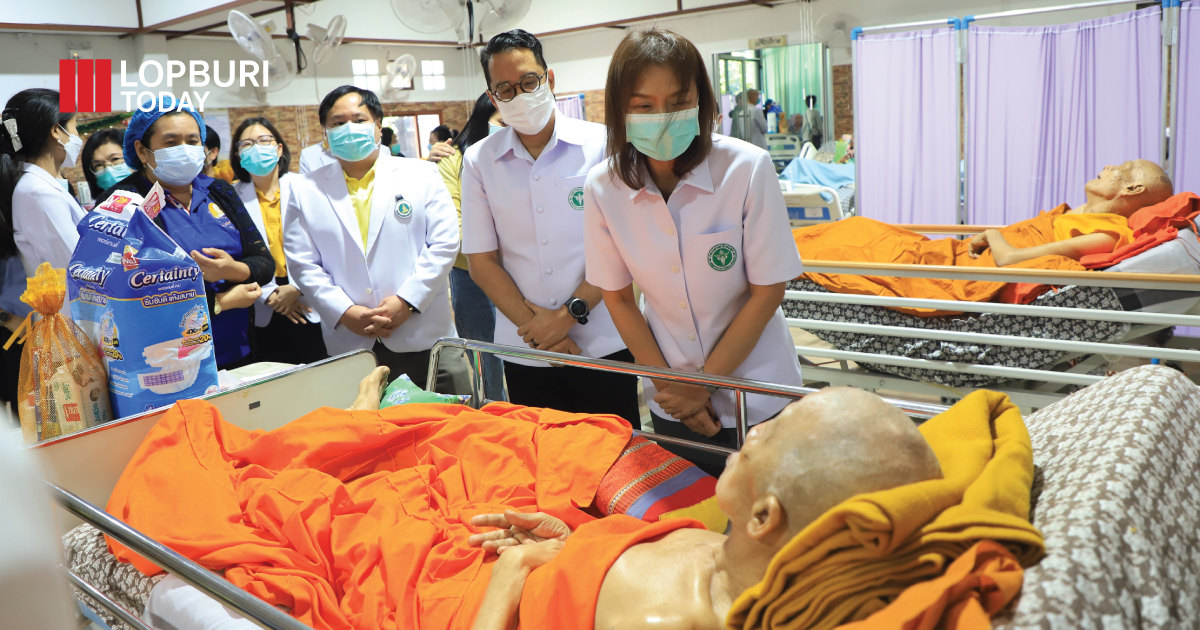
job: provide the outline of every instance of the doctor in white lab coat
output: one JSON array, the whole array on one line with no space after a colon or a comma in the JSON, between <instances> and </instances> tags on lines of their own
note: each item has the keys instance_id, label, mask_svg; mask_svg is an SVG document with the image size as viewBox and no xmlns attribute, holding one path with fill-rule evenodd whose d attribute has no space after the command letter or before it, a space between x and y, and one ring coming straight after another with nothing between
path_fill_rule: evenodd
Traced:
<instances>
[{"instance_id":1,"label":"doctor in white lab coat","mask_svg":"<svg viewBox=\"0 0 1200 630\"><path fill-rule=\"evenodd\" d=\"M382 110L375 93L352 86L340 86L323 99L318 115L337 161L295 180L284 216L285 248L289 272L320 317L326 348L333 355L359 349L372 349L379 364L391 368L391 379L404 374L424 387L431 346L440 338L456 336L448 295L448 276L460 247L457 216L449 193L434 164L385 154L379 150ZM445 393L468 393L469 378L465 360L459 355L443 355L437 376L437 389Z\"/></svg>"},{"instance_id":2,"label":"doctor in white lab coat","mask_svg":"<svg viewBox=\"0 0 1200 630\"><path fill-rule=\"evenodd\" d=\"M0 258L19 254L27 276L32 276L41 262L48 262L55 268L66 269L78 239L76 226L86 213L69 193L67 180L56 177L59 169L74 166L84 144L77 134L75 114L59 112L57 91L39 88L21 91L8 100L0 115L0 209L5 224L0 229Z\"/></svg>"},{"instance_id":3,"label":"doctor in white lab coat","mask_svg":"<svg viewBox=\"0 0 1200 630\"><path fill-rule=\"evenodd\" d=\"M274 279L262 287L262 294L253 306L252 348L257 361L294 364L309 364L328 357L319 324L319 316L310 306L293 279L289 277L284 249L282 216L290 197L290 183L299 176L288 173L291 157L290 150L270 120L259 116L242 120L233 135L233 145L230 151L230 163L238 181L234 187L252 220L266 241L275 263Z\"/></svg>"}]
</instances>

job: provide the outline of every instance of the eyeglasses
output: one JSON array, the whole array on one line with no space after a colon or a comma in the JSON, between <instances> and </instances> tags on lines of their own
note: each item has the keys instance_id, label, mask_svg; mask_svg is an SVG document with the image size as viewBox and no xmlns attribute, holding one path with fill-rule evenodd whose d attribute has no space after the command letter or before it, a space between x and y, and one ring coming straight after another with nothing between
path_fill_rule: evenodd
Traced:
<instances>
[{"instance_id":1,"label":"eyeglasses","mask_svg":"<svg viewBox=\"0 0 1200 630\"><path fill-rule=\"evenodd\" d=\"M539 89L547 74L538 75L534 73L529 73L523 77L518 84L522 93L531 93ZM498 85L491 93L501 102L508 102L512 100L519 94L516 89L512 84L506 82Z\"/></svg>"},{"instance_id":2,"label":"eyeglasses","mask_svg":"<svg viewBox=\"0 0 1200 630\"><path fill-rule=\"evenodd\" d=\"M234 145L239 152L250 147L255 144L266 146L274 145L276 141L274 136L267 134L252 140L248 139L239 141Z\"/></svg>"},{"instance_id":3,"label":"eyeglasses","mask_svg":"<svg viewBox=\"0 0 1200 630\"><path fill-rule=\"evenodd\" d=\"M123 157L118 156L107 160L93 160L90 166L93 174L100 174L97 172L110 167L125 164L125 161Z\"/></svg>"}]
</instances>

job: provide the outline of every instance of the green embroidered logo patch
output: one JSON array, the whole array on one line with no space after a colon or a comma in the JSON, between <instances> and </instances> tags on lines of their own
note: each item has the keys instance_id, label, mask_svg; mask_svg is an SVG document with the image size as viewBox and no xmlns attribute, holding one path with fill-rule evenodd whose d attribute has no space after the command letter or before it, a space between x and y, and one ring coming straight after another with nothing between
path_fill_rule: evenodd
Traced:
<instances>
[{"instance_id":1,"label":"green embroidered logo patch","mask_svg":"<svg viewBox=\"0 0 1200 630\"><path fill-rule=\"evenodd\" d=\"M726 271L733 267L737 259L736 249L731 245L720 243L712 247L709 251L707 256L710 267L718 271Z\"/></svg>"},{"instance_id":2,"label":"green embroidered logo patch","mask_svg":"<svg viewBox=\"0 0 1200 630\"><path fill-rule=\"evenodd\" d=\"M584 206L584 189L581 187L576 187L568 194L568 200L572 208L576 210L583 210Z\"/></svg>"}]
</instances>

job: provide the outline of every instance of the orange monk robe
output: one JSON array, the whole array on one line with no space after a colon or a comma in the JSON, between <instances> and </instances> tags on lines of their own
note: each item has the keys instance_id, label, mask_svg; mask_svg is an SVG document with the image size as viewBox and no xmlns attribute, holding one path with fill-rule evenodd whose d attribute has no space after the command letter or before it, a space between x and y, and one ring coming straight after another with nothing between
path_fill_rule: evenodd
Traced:
<instances>
[{"instance_id":1,"label":"orange monk robe","mask_svg":"<svg viewBox=\"0 0 1200 630\"><path fill-rule=\"evenodd\" d=\"M523 589L519 615L520 627L561 630L590 630L594 628L599 592L608 571L625 551L636 544L653 541L677 529L690 528L704 529L704 525L691 519L672 519L651 524L625 515L613 515L584 525L573 533L560 553L549 563L531 572Z\"/></svg>"},{"instance_id":2,"label":"orange monk robe","mask_svg":"<svg viewBox=\"0 0 1200 630\"><path fill-rule=\"evenodd\" d=\"M969 241L952 238L934 239L868 218L854 217L848 219L792 230L803 261L865 262L988 268L996 268L990 249L985 251L977 258L971 258ZM1002 282L806 273L805 277L834 293L980 302L996 301L1008 283ZM1070 208L1063 204L1053 210L1002 229L1001 233L1012 246L1023 249L1055 242L1055 220ZM1044 256L1007 267L1078 271L1086 270L1080 263L1064 256ZM925 317L958 313L931 309L898 308L894 310ZM1026 289L1004 301L1024 301L1030 291L1036 297L1039 285L1020 285ZM1078 235L1082 231L1076 230L1070 235Z\"/></svg>"},{"instance_id":3,"label":"orange monk robe","mask_svg":"<svg viewBox=\"0 0 1200 630\"><path fill-rule=\"evenodd\" d=\"M111 495L106 511L273 605L286 606L297 619L317 629L368 630L469 628L478 612L496 556L468 546L472 516L511 509L548 512L576 528L594 519L581 510L590 504L601 479L630 439L630 426L618 417L575 414L494 403L478 411L458 405L413 404L372 411L321 409L270 432L242 430L221 420L216 409L204 401L188 400L178 402L147 435ZM159 572L155 566L110 539L114 554L150 575Z\"/></svg>"}]
</instances>

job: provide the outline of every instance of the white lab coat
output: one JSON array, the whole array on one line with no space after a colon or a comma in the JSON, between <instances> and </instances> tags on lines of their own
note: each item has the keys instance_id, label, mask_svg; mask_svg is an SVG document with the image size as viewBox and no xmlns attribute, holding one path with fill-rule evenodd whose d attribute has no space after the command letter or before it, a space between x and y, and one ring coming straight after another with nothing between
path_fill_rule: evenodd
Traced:
<instances>
[{"instance_id":1,"label":"white lab coat","mask_svg":"<svg viewBox=\"0 0 1200 630\"><path fill-rule=\"evenodd\" d=\"M13 193L12 207L14 236L19 256L27 277L32 277L42 262L48 262L56 269L66 269L79 239L77 225L87 214L61 185L58 179L40 167L30 163L23 163L23 175L18 180ZM65 300L61 312L69 316L70 312L69 300Z\"/></svg>"},{"instance_id":2,"label":"white lab coat","mask_svg":"<svg viewBox=\"0 0 1200 630\"><path fill-rule=\"evenodd\" d=\"M86 213L61 185L55 177L40 167L26 162L22 167L24 172L14 190L12 203L14 236L26 275L32 276L41 262L48 262L55 268L66 269L78 240L77 224L85 217Z\"/></svg>"},{"instance_id":3,"label":"white lab coat","mask_svg":"<svg viewBox=\"0 0 1200 630\"><path fill-rule=\"evenodd\" d=\"M261 208L253 182L237 182L234 187L257 228L269 247L271 243L270 236L266 230ZM277 283L273 280L262 286L263 291L261 296L254 305L255 313L255 326L264 327L268 325L274 312L266 303L267 299L278 287ZM292 181L300 176L285 172L280 178L279 187L281 216L285 211L290 197L289 187ZM309 321L315 323L320 321L319 315L315 311L305 316ZM289 282L295 287L295 281L289 271Z\"/></svg>"},{"instance_id":4,"label":"white lab coat","mask_svg":"<svg viewBox=\"0 0 1200 630\"><path fill-rule=\"evenodd\" d=\"M337 159L324 147L323 142L318 143L304 148L300 153L299 168L299 173L303 175L319 169L327 164L337 163Z\"/></svg>"},{"instance_id":5,"label":"white lab coat","mask_svg":"<svg viewBox=\"0 0 1200 630\"><path fill-rule=\"evenodd\" d=\"M381 342L393 352L427 351L439 338L456 336L448 294L448 276L459 250L460 235L457 214L449 193L434 163L380 154L376 164L368 238L365 248L340 164L328 165L291 181L289 201L283 217L285 248L290 276L320 316L324 340L331 355L372 347L375 340L354 334L338 323L341 317L353 304L373 308L389 295L396 295L420 310ZM412 206L411 215L402 217L398 209L400 196Z\"/></svg>"}]
</instances>

